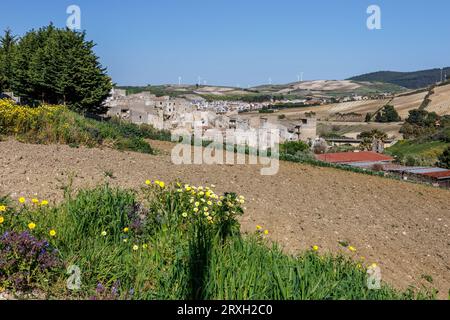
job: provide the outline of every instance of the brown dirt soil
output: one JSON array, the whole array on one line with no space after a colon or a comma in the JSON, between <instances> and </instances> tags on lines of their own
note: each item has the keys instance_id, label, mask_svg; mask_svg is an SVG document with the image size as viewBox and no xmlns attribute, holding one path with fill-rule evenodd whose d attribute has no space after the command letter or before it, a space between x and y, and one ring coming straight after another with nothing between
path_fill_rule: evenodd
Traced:
<instances>
[{"instance_id":1,"label":"brown dirt soil","mask_svg":"<svg viewBox=\"0 0 450 320\"><path fill-rule=\"evenodd\" d=\"M446 85L444 86L436 87L434 90L434 94L430 97L431 101L427 108L425 109L429 112L435 112L439 115L449 115L450 113L450 85Z\"/></svg>"},{"instance_id":2,"label":"brown dirt soil","mask_svg":"<svg viewBox=\"0 0 450 320\"><path fill-rule=\"evenodd\" d=\"M394 106L400 117L404 120L409 116L409 111L414 109L418 109L419 108L428 92L420 92L422 93L417 93L412 95L396 97L390 104Z\"/></svg>"},{"instance_id":3,"label":"brown dirt soil","mask_svg":"<svg viewBox=\"0 0 450 320\"><path fill-rule=\"evenodd\" d=\"M382 270L383 280L403 289L410 285L434 287L440 290L439 298L447 298L450 285L450 191L409 183L327 168L322 168L282 161L278 175L261 177L259 165L173 165L170 157L171 143L152 141L152 145L161 150L161 154L156 156L105 149L71 148L67 146L23 144L13 140L0 141L0 194L16 198L20 196L45 198L57 202L62 199L64 187L72 176L74 188L92 187L106 181L113 185L135 188L141 187L146 179L160 179L169 182L177 180L197 185L215 184L217 192L234 191L247 197L246 212L241 220L243 230L253 232L257 223L270 230L270 238L280 243L286 251L295 253L317 244L322 252L340 252L358 259L365 256L365 263L378 263ZM346 241L357 249L355 254L339 245L338 241ZM429 284L424 279L431 275L433 283ZM113 173L113 178L107 177L106 171Z\"/></svg>"}]
</instances>

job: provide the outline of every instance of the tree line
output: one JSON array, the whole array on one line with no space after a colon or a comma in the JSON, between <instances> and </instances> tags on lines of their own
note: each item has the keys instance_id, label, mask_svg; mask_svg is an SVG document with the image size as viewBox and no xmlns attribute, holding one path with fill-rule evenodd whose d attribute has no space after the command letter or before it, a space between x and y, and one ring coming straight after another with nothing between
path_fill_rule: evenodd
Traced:
<instances>
[{"instance_id":1,"label":"tree line","mask_svg":"<svg viewBox=\"0 0 450 320\"><path fill-rule=\"evenodd\" d=\"M94 52L95 43L87 40L85 32L77 32L67 29L58 29L51 24L36 30L32 30L19 38L13 35L11 30L7 29L0 39L0 92L11 91L25 102L34 105L42 103L57 104L64 104L76 111L100 114L105 112L104 101L108 96L113 85L111 80Z\"/></svg>"}]
</instances>

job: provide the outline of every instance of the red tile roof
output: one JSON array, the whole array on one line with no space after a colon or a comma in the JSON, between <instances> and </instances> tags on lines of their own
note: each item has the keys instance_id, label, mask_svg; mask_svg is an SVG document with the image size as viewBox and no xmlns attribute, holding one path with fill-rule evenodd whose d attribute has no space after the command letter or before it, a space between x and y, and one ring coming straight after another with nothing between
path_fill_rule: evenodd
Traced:
<instances>
[{"instance_id":1,"label":"red tile roof","mask_svg":"<svg viewBox=\"0 0 450 320\"><path fill-rule=\"evenodd\" d=\"M450 180L450 170L446 171L434 172L424 173L423 174L423 175L438 179L445 179L449 178Z\"/></svg>"},{"instance_id":2,"label":"red tile roof","mask_svg":"<svg viewBox=\"0 0 450 320\"><path fill-rule=\"evenodd\" d=\"M367 152L352 152L334 153L322 154L315 156L318 160L331 163L342 163L363 162L370 162L387 161L391 161L395 160L392 157L385 155L373 152Z\"/></svg>"}]
</instances>

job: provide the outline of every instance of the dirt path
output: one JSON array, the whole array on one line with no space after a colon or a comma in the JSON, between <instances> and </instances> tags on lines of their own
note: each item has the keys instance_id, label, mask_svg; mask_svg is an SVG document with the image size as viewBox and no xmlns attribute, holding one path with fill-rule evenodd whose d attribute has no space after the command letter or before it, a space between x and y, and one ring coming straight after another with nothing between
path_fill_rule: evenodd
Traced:
<instances>
[{"instance_id":1,"label":"dirt path","mask_svg":"<svg viewBox=\"0 0 450 320\"><path fill-rule=\"evenodd\" d=\"M72 176L74 187L92 187L106 180L115 185L137 188L147 179L161 179L167 182L178 180L198 185L215 184L218 191L234 191L245 196L248 200L246 213L242 219L243 231L253 231L257 223L270 230L271 238L279 242L287 251L292 252L318 245L321 251L342 252L358 259L365 257L366 264L376 262L382 269L383 279L402 289L410 285L420 286L426 283L423 276L432 276L433 286L440 290L439 298L447 298L450 285L450 191L327 168L321 168L286 162L282 162L277 176L260 176L259 166L240 165L178 166L172 164L169 153L172 144L154 141L152 145L162 150L162 154L155 156L133 153L124 153L108 149L73 148L53 145L48 146L24 144L10 140L0 143L0 194L8 194L15 198L19 196L36 196L56 201L61 199L64 187ZM340 246L338 241L346 241L357 249L355 254ZM106 172L113 174L113 178L108 178Z\"/></svg>"}]
</instances>

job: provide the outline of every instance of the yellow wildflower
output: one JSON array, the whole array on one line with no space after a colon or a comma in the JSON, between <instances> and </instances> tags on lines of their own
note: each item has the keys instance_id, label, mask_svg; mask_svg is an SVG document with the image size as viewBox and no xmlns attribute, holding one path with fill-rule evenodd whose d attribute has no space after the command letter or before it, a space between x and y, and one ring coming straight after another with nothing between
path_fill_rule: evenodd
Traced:
<instances>
[{"instance_id":1,"label":"yellow wildflower","mask_svg":"<svg viewBox=\"0 0 450 320\"><path fill-rule=\"evenodd\" d=\"M2 216L0 216L0 224L3 224L4 222L4 217Z\"/></svg>"},{"instance_id":2,"label":"yellow wildflower","mask_svg":"<svg viewBox=\"0 0 450 320\"><path fill-rule=\"evenodd\" d=\"M28 228L31 230L34 230L36 228L36 224L32 222L28 224Z\"/></svg>"},{"instance_id":3,"label":"yellow wildflower","mask_svg":"<svg viewBox=\"0 0 450 320\"><path fill-rule=\"evenodd\" d=\"M183 212L182 215L185 219L188 215L187 212Z\"/></svg>"},{"instance_id":4,"label":"yellow wildflower","mask_svg":"<svg viewBox=\"0 0 450 320\"><path fill-rule=\"evenodd\" d=\"M140 248L139 247L138 245L134 245L133 248L134 251L136 251Z\"/></svg>"},{"instance_id":5,"label":"yellow wildflower","mask_svg":"<svg viewBox=\"0 0 450 320\"><path fill-rule=\"evenodd\" d=\"M195 204L196 207L199 207L200 205L199 201L198 203L197 201Z\"/></svg>"},{"instance_id":6,"label":"yellow wildflower","mask_svg":"<svg viewBox=\"0 0 450 320\"><path fill-rule=\"evenodd\" d=\"M24 197L20 197L18 201L21 203L25 203L26 199Z\"/></svg>"},{"instance_id":7,"label":"yellow wildflower","mask_svg":"<svg viewBox=\"0 0 450 320\"><path fill-rule=\"evenodd\" d=\"M143 244L142 247L143 249L147 249L148 247L148 245L147 244Z\"/></svg>"},{"instance_id":8,"label":"yellow wildflower","mask_svg":"<svg viewBox=\"0 0 450 320\"><path fill-rule=\"evenodd\" d=\"M150 185L151 183L151 181L150 180L146 180L145 183L146 185Z\"/></svg>"},{"instance_id":9,"label":"yellow wildflower","mask_svg":"<svg viewBox=\"0 0 450 320\"><path fill-rule=\"evenodd\" d=\"M256 228L258 231L262 229L263 228L259 225L257 225Z\"/></svg>"},{"instance_id":10,"label":"yellow wildflower","mask_svg":"<svg viewBox=\"0 0 450 320\"><path fill-rule=\"evenodd\" d=\"M213 204L211 203L213 202L209 201L206 203L211 206Z\"/></svg>"},{"instance_id":11,"label":"yellow wildflower","mask_svg":"<svg viewBox=\"0 0 450 320\"><path fill-rule=\"evenodd\" d=\"M199 210L197 207L193 209L193 210L196 214Z\"/></svg>"},{"instance_id":12,"label":"yellow wildflower","mask_svg":"<svg viewBox=\"0 0 450 320\"><path fill-rule=\"evenodd\" d=\"M165 183L161 181L160 181L159 185L161 188L165 188Z\"/></svg>"},{"instance_id":13,"label":"yellow wildflower","mask_svg":"<svg viewBox=\"0 0 450 320\"><path fill-rule=\"evenodd\" d=\"M35 198L33 198L32 201L32 203L36 204L39 203L39 200Z\"/></svg>"},{"instance_id":14,"label":"yellow wildflower","mask_svg":"<svg viewBox=\"0 0 450 320\"><path fill-rule=\"evenodd\" d=\"M316 245L315 245L312 247L313 251L318 251L319 249L320 248Z\"/></svg>"},{"instance_id":15,"label":"yellow wildflower","mask_svg":"<svg viewBox=\"0 0 450 320\"><path fill-rule=\"evenodd\" d=\"M0 212L5 212L6 210L6 206L2 205L0 207Z\"/></svg>"},{"instance_id":16,"label":"yellow wildflower","mask_svg":"<svg viewBox=\"0 0 450 320\"><path fill-rule=\"evenodd\" d=\"M268 235L269 233L268 229L267 231L266 229L264 232L265 235Z\"/></svg>"},{"instance_id":17,"label":"yellow wildflower","mask_svg":"<svg viewBox=\"0 0 450 320\"><path fill-rule=\"evenodd\" d=\"M128 233L129 232L129 228L127 227L126 226L123 230L124 233Z\"/></svg>"},{"instance_id":18,"label":"yellow wildflower","mask_svg":"<svg viewBox=\"0 0 450 320\"><path fill-rule=\"evenodd\" d=\"M101 235L104 236L108 235L107 234L107 232L106 231L102 231Z\"/></svg>"},{"instance_id":19,"label":"yellow wildflower","mask_svg":"<svg viewBox=\"0 0 450 320\"><path fill-rule=\"evenodd\" d=\"M56 236L56 232L53 228L52 230L50 230L49 234L51 237L55 237Z\"/></svg>"},{"instance_id":20,"label":"yellow wildflower","mask_svg":"<svg viewBox=\"0 0 450 320\"><path fill-rule=\"evenodd\" d=\"M48 205L48 201L46 200L42 200L41 203L42 206L44 206Z\"/></svg>"},{"instance_id":21,"label":"yellow wildflower","mask_svg":"<svg viewBox=\"0 0 450 320\"><path fill-rule=\"evenodd\" d=\"M351 252L355 252L356 250L357 249L352 246L349 246L348 248Z\"/></svg>"}]
</instances>

